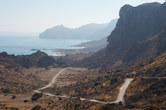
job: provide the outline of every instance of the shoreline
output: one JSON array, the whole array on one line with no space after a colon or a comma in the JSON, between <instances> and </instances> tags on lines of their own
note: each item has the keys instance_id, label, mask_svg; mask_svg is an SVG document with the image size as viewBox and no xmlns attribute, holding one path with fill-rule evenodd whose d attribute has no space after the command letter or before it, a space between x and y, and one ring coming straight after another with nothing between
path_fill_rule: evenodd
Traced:
<instances>
[{"instance_id":1,"label":"shoreline","mask_svg":"<svg viewBox=\"0 0 166 110\"><path fill-rule=\"evenodd\" d=\"M68 54L76 54L83 53L87 53L89 52L84 52L80 50L87 48L85 47L78 47L80 48L72 49L32 49L30 50L36 52L37 51L41 51L46 53L50 56L54 56L59 57L64 56Z\"/></svg>"}]
</instances>

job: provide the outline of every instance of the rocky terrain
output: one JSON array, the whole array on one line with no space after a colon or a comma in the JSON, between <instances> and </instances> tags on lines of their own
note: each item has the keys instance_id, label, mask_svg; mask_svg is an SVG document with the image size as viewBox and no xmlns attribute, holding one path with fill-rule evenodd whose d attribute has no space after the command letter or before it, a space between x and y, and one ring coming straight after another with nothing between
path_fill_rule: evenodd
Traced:
<instances>
[{"instance_id":1,"label":"rocky terrain","mask_svg":"<svg viewBox=\"0 0 166 110\"><path fill-rule=\"evenodd\" d=\"M92 97L98 98L92 93L98 94L107 93L107 89L101 85L106 81L111 81L112 78L116 78L115 84L118 84L110 91L114 91L126 77L130 77L135 78L133 82L129 87L127 91L126 98L126 108L133 108L131 109L137 108L142 109L148 106L155 105L165 109L165 93L164 95L165 87L164 88L165 80L165 55L166 47L165 43L166 41L165 37L166 35L165 31L166 31L165 25L166 21L166 16L164 12L166 11L166 3L162 4L156 3L148 3L135 7L129 5L125 5L125 6L121 8L120 14L120 18L115 29L108 38L108 43L107 47L85 59L84 59L75 66L81 66L91 68L98 68L100 73L108 73L108 76L105 78L103 74L98 79L96 78L95 80L90 78L89 77L89 81L80 83L79 88L75 87L75 94L79 94L80 96L89 97L94 96ZM108 89L113 87L107 83ZM105 94L101 99L107 100L103 97L108 95ZM94 84L99 81L99 85ZM111 94L109 94L109 99L111 99ZM102 78L104 80L98 80ZM92 80L92 84L90 80L90 79Z\"/></svg>"},{"instance_id":2,"label":"rocky terrain","mask_svg":"<svg viewBox=\"0 0 166 110\"><path fill-rule=\"evenodd\" d=\"M36 77L39 72L46 72L46 70L50 67L57 67L59 66L52 57L50 57L46 54L42 52L39 51L35 53L30 55L24 56L20 56L8 55L6 52L0 53L0 82L1 88L0 92L3 93L23 93L30 92L35 88L36 88L41 85L47 83L47 81L42 81L40 77Z\"/></svg>"},{"instance_id":3,"label":"rocky terrain","mask_svg":"<svg viewBox=\"0 0 166 110\"><path fill-rule=\"evenodd\" d=\"M157 54L162 52L165 51L166 47L165 42L166 42L165 35L166 35L165 31L166 16L164 12L165 12L166 8L166 3L162 4L156 3L147 3L149 4L145 4L135 7L128 5L123 6L120 11L120 17L117 24L115 29L114 30L108 38L108 43L107 47L96 53L82 62L81 61L81 66L84 62L85 66L94 67L104 66L117 67L122 66L127 64L127 65L140 62L148 58L156 56Z\"/></svg>"},{"instance_id":4,"label":"rocky terrain","mask_svg":"<svg viewBox=\"0 0 166 110\"><path fill-rule=\"evenodd\" d=\"M162 53L156 57L149 59L146 60L141 63L136 64L132 66L122 67L118 69L108 71L102 70L95 70L94 73L89 71L90 73L86 75L85 80L84 78L71 85L62 87L55 87L45 90L48 92L54 94L65 95L75 97L83 97L89 99L96 99L101 101L105 101L107 102L116 100L118 93L119 89L122 85L124 81L125 77L134 79L129 86L125 94L124 104L121 103L117 104L107 104L96 103L85 100L86 101L82 101L79 99L68 99L64 98L60 99L61 104L59 105L58 106L57 101L52 102L51 107L55 108L64 107L63 109L73 109L71 110L78 109L93 109L97 110L106 109L111 109L115 110L120 109L122 110L127 109L145 109L145 108L153 106L153 108L159 108L164 109L166 108L165 104L166 104L165 96L166 98L165 89L165 83L166 79L165 74L166 68L165 70L166 60L166 53ZM92 73L94 74L89 74Z\"/></svg>"},{"instance_id":5,"label":"rocky terrain","mask_svg":"<svg viewBox=\"0 0 166 110\"><path fill-rule=\"evenodd\" d=\"M46 54L46 53L39 51L37 51L37 52L30 55L18 55L20 56L10 55L5 52L1 53L0 54L0 65L11 66L11 67L15 67L19 66L27 68L34 67L46 67L50 66L57 65L54 59Z\"/></svg>"},{"instance_id":6,"label":"rocky terrain","mask_svg":"<svg viewBox=\"0 0 166 110\"><path fill-rule=\"evenodd\" d=\"M42 52L37 52L31 55L25 56L19 56L9 55L5 52L0 54L0 98L0 109L14 109L16 110L21 109L30 110L28 109L37 110L111 110L129 110L142 109L153 110L166 109L166 42L166 3L161 4L157 3L149 3L134 7L127 5L123 6L120 11L120 18L114 30L108 38L108 43L107 47L83 59L81 55L78 58L77 55L69 56L65 59L63 58L60 63L58 59L56 61ZM130 83L125 85L125 80L131 77ZM119 95L123 89L127 89L123 91L125 95ZM120 96L124 100L117 101ZM67 65L64 63L68 61ZM74 61L71 59L77 59Z\"/></svg>"}]
</instances>

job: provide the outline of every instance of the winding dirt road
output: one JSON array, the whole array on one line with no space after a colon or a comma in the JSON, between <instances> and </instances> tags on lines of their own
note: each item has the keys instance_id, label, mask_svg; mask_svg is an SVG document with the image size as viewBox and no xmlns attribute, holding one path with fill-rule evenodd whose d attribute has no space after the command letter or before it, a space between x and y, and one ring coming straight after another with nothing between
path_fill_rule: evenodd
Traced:
<instances>
[{"instance_id":1,"label":"winding dirt road","mask_svg":"<svg viewBox=\"0 0 166 110\"><path fill-rule=\"evenodd\" d=\"M120 88L119 93L117 99L113 102L115 103L119 103L120 102L124 103L124 96L126 91L128 87L131 82L132 80L133 82L133 78L128 78L126 79L125 80L125 81L122 87Z\"/></svg>"},{"instance_id":2,"label":"winding dirt road","mask_svg":"<svg viewBox=\"0 0 166 110\"><path fill-rule=\"evenodd\" d=\"M129 85L133 79L131 78L129 78L125 79L125 81L121 88L120 88L117 99L115 101L111 102L106 102L93 99L88 99L80 97L71 97L67 96L63 95L65 96L58 95L54 95L49 93L44 93L40 91L53 86L55 82L57 77L68 68L65 68L63 69L60 71L54 76L49 84L43 87L33 91L33 92L38 93L43 93L45 95L53 97L59 97L63 98L78 99L79 98L81 100L88 100L92 102L100 103L105 104L109 104L123 102L124 104L124 96L127 89Z\"/></svg>"},{"instance_id":3,"label":"winding dirt road","mask_svg":"<svg viewBox=\"0 0 166 110\"><path fill-rule=\"evenodd\" d=\"M43 90L50 87L54 86L54 84L56 80L56 78L67 68L62 69L60 72L57 72L59 73L54 76L49 84L37 90L40 90L38 91Z\"/></svg>"}]
</instances>

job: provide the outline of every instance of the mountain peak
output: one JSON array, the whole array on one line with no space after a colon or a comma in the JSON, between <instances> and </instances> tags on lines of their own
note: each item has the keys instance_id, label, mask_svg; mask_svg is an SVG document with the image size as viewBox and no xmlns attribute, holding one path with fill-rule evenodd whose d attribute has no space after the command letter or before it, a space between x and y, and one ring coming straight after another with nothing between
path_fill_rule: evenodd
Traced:
<instances>
[{"instance_id":1,"label":"mountain peak","mask_svg":"<svg viewBox=\"0 0 166 110\"><path fill-rule=\"evenodd\" d=\"M58 27L66 27L62 24L60 25L56 26Z\"/></svg>"},{"instance_id":2,"label":"mountain peak","mask_svg":"<svg viewBox=\"0 0 166 110\"><path fill-rule=\"evenodd\" d=\"M63 25L58 25L52 28L49 29L54 29L61 28L59 29L68 28Z\"/></svg>"},{"instance_id":3,"label":"mountain peak","mask_svg":"<svg viewBox=\"0 0 166 110\"><path fill-rule=\"evenodd\" d=\"M160 6L162 4L157 2L153 2L151 3L145 3L141 5L140 5L137 7L144 6Z\"/></svg>"},{"instance_id":4,"label":"mountain peak","mask_svg":"<svg viewBox=\"0 0 166 110\"><path fill-rule=\"evenodd\" d=\"M164 50L165 50L166 46L166 41L165 37L166 35L166 31L164 26L166 22L166 7L164 2L164 4L160 4L155 2L156 3L151 3L140 5L136 7L130 6L131 5L126 5L122 7L120 13L120 17L117 24L115 29L114 30L107 39L108 43L109 42L106 48L98 52L83 62L89 61L87 62L91 62L90 64L91 66L94 60L94 64L96 66L95 64L101 64L99 65L105 64L117 67L123 65L127 64L131 64L135 62L140 62L147 58L154 56ZM98 62L95 61L100 61Z\"/></svg>"},{"instance_id":5,"label":"mountain peak","mask_svg":"<svg viewBox=\"0 0 166 110\"><path fill-rule=\"evenodd\" d=\"M39 37L42 38L50 38L59 39L57 38L64 39L81 39L96 40L101 38L102 37L106 37L104 36L99 37L101 36L98 37L98 38L94 35L98 32L103 29L109 24L105 23L107 24L98 24L93 23L85 25L84 25L77 28L71 29L73 28L68 28L63 25L59 25L52 28L48 29L40 34Z\"/></svg>"}]
</instances>

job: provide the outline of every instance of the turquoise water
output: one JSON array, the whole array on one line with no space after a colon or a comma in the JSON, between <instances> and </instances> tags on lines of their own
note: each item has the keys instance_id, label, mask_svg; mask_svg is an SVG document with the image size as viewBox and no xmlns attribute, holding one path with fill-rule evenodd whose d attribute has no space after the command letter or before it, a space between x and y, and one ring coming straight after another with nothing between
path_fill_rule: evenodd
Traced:
<instances>
[{"instance_id":1,"label":"turquoise water","mask_svg":"<svg viewBox=\"0 0 166 110\"><path fill-rule=\"evenodd\" d=\"M81 43L82 42L86 42L86 40L66 39L41 39L37 37L0 37L0 52L2 52L4 51L10 54L19 55L27 55L35 52L30 50L33 49L40 49L38 50L45 49L73 49L77 47L72 47L72 45L76 45ZM54 55L56 54L50 51L44 51L49 55Z\"/></svg>"}]
</instances>

